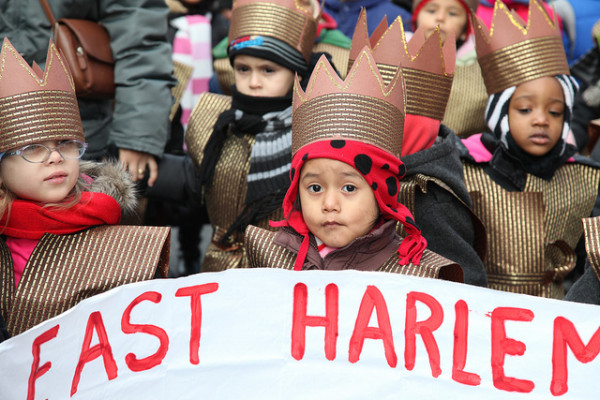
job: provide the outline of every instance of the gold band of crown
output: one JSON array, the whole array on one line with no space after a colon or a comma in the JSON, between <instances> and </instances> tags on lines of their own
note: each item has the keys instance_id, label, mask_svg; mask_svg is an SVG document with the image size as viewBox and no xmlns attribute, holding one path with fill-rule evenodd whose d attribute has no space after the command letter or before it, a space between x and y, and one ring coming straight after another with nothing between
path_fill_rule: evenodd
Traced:
<instances>
[{"instance_id":1,"label":"gold band of crown","mask_svg":"<svg viewBox=\"0 0 600 400\"><path fill-rule=\"evenodd\" d=\"M379 147L395 155L399 155L401 151L404 116L398 108L386 101L369 96L351 93L332 93L308 100L295 110L292 125L293 136L292 147L292 154L296 153L300 148L310 143L321 140L329 140L338 137L369 143Z\"/></svg>"},{"instance_id":2,"label":"gold band of crown","mask_svg":"<svg viewBox=\"0 0 600 400\"><path fill-rule=\"evenodd\" d=\"M453 80L453 76L440 75L420 70L410 68L404 68L403 73L405 79L406 93L406 114L419 115L441 121L443 119Z\"/></svg>"},{"instance_id":3,"label":"gold band of crown","mask_svg":"<svg viewBox=\"0 0 600 400\"><path fill-rule=\"evenodd\" d=\"M559 36L545 36L528 40L494 51L479 58L485 84L489 95L500 92L508 88L527 81L547 76L552 76L562 74L570 74L568 65L564 52L559 51L564 48Z\"/></svg>"},{"instance_id":4,"label":"gold band of crown","mask_svg":"<svg viewBox=\"0 0 600 400\"><path fill-rule=\"evenodd\" d=\"M286 7L270 3L252 3L247 5L241 6L235 9L230 23L229 42L237 38L247 36L260 35L273 37L283 41L299 51L307 62L310 58L311 54L317 27L315 20L308 15L304 15L294 11Z\"/></svg>"},{"instance_id":5,"label":"gold band of crown","mask_svg":"<svg viewBox=\"0 0 600 400\"><path fill-rule=\"evenodd\" d=\"M411 68L403 68L403 75L405 80L406 92L406 114L419 115L441 121L444 116L449 94L451 90L453 79L453 75L441 75ZM397 66L389 65L378 63L377 66L386 85L392 80L398 68ZM353 65L353 60L349 60L349 69Z\"/></svg>"},{"instance_id":6,"label":"gold band of crown","mask_svg":"<svg viewBox=\"0 0 600 400\"><path fill-rule=\"evenodd\" d=\"M0 151L4 151L33 143L50 140L58 140L73 139L85 141L76 99L74 93L59 91L37 91L6 97L0 99Z\"/></svg>"}]
</instances>

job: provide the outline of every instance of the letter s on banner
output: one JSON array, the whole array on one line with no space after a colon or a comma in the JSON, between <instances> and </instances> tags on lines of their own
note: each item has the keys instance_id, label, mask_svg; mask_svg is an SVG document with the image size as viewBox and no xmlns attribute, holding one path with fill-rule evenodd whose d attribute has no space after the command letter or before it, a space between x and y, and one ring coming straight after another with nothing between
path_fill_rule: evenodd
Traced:
<instances>
[{"instance_id":1,"label":"letter s on banner","mask_svg":"<svg viewBox=\"0 0 600 400\"><path fill-rule=\"evenodd\" d=\"M159 292L151 291L142 294L133 300L123 313L121 321L121 327L123 332L127 334L144 333L157 337L160 343L158 350L154 354L142 359L138 359L136 355L132 353L127 354L125 360L130 370L136 372L148 370L160 364L165 357L169 347L169 338L166 332L161 328L154 325L144 324L131 324L130 319L131 313L134 307L143 301L150 301L154 303L160 303L162 296Z\"/></svg>"}]
</instances>

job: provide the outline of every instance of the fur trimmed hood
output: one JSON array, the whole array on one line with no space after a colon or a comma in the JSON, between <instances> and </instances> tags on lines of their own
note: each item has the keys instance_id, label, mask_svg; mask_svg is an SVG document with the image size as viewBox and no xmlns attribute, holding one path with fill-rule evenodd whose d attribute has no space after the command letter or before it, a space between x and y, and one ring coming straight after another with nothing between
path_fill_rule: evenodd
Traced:
<instances>
[{"instance_id":1,"label":"fur trimmed hood","mask_svg":"<svg viewBox=\"0 0 600 400\"><path fill-rule=\"evenodd\" d=\"M116 162L106 161L104 162L80 161L80 173L91 177L93 181L88 186L88 191L106 194L114 198L121 207L121 213L123 217L136 215L138 201L138 195L135 183L130 178L127 172Z\"/></svg>"}]
</instances>

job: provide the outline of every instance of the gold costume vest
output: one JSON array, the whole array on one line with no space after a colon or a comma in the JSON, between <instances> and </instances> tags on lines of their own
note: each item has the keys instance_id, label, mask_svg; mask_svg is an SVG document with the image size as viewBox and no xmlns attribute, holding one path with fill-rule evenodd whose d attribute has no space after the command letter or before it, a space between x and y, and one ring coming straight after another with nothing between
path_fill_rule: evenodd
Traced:
<instances>
[{"instance_id":1,"label":"gold costume vest","mask_svg":"<svg viewBox=\"0 0 600 400\"><path fill-rule=\"evenodd\" d=\"M213 230L212 240L206 251L201 269L203 272L212 271L219 271L232 268L245 268L249 266L243 243L243 234L239 232L234 233L225 244L219 243L223 235L236 219L239 214L244 210L247 186L247 179L250 169L250 158L255 139L254 135L244 135L240 137L229 133L225 143L219 160L216 165L212 185L209 191L204 194L207 211ZM213 127L220 114L231 107L231 97L209 93L203 93L200 98L191 115L186 136L186 142L191 156L197 168L201 165L204 149L213 131ZM259 226L268 228L268 220L282 220L282 210L278 210L260 222Z\"/></svg>"},{"instance_id":2,"label":"gold costume vest","mask_svg":"<svg viewBox=\"0 0 600 400\"><path fill-rule=\"evenodd\" d=\"M454 131L457 136L462 137L467 137L484 131L487 127L484 117L488 99L487 91L482 76L479 62L475 61L471 64L467 65L457 65L455 71L450 94L442 123Z\"/></svg>"},{"instance_id":3,"label":"gold costume vest","mask_svg":"<svg viewBox=\"0 0 600 400\"><path fill-rule=\"evenodd\" d=\"M592 218L587 218L583 219L583 224L585 235L585 244L588 260L598 280L600 280L600 217L596 217Z\"/></svg>"},{"instance_id":4,"label":"gold costume vest","mask_svg":"<svg viewBox=\"0 0 600 400\"><path fill-rule=\"evenodd\" d=\"M486 226L488 238L488 252L484 262L490 288L545 297L560 298L564 297L562 282L565 276L575 267L576 259L574 249L583 232L581 219L590 215L598 192L600 169L574 163L566 164L557 170L553 179L547 181L529 174L524 190L520 192L509 192L493 181L480 166L464 163L465 182L473 200L473 210Z\"/></svg>"},{"instance_id":5,"label":"gold costume vest","mask_svg":"<svg viewBox=\"0 0 600 400\"><path fill-rule=\"evenodd\" d=\"M249 226L246 230L245 245L246 243L250 267L263 268L263 267L293 270L297 253L291 251L274 243L276 232L270 231L254 226ZM397 252L393 253L388 260L379 267L378 271L382 272L395 273L414 276L443 279L453 281L462 282L462 271L459 265L437 254L426 249L424 252L419 265L410 264L406 265L399 265Z\"/></svg>"},{"instance_id":6,"label":"gold costume vest","mask_svg":"<svg viewBox=\"0 0 600 400\"><path fill-rule=\"evenodd\" d=\"M84 299L121 285L151 279L157 275L166 278L169 266L170 228L164 227L130 226L100 226L72 234L58 235L46 233L39 241L26 264L23 274L16 289L12 256L4 241L0 239L0 274L1 280L0 309L5 319L11 335L16 335L71 308Z\"/></svg>"}]
</instances>

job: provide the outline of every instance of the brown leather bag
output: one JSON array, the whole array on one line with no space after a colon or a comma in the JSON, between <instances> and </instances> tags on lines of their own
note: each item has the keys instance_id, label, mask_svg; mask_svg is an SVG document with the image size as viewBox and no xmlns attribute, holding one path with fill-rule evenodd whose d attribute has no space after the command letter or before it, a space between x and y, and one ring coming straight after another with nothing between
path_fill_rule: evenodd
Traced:
<instances>
[{"instance_id":1,"label":"brown leather bag","mask_svg":"<svg viewBox=\"0 0 600 400\"><path fill-rule=\"evenodd\" d=\"M113 99L115 94L114 75L114 63L110 43L110 38L105 28L97 22L81 19L68 19L64 18L56 20L49 5L47 0L39 0L52 26L53 34L53 39L57 47L62 51L64 59L70 68L78 97L89 99Z\"/></svg>"}]
</instances>

